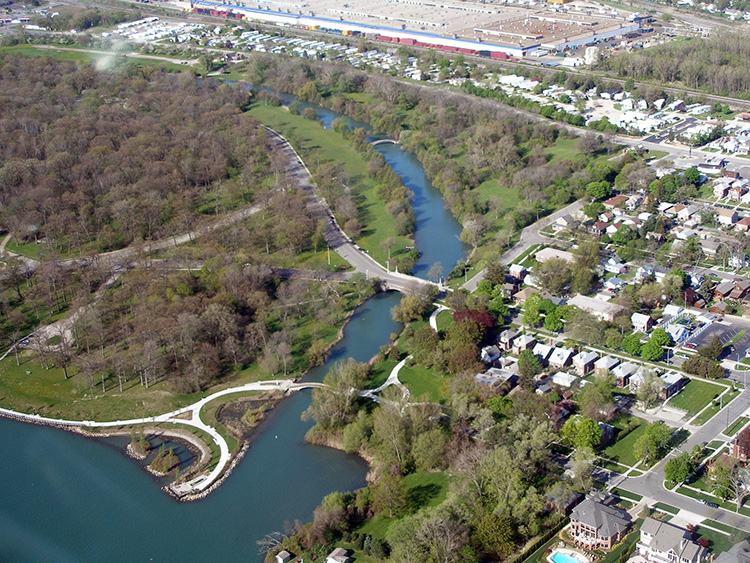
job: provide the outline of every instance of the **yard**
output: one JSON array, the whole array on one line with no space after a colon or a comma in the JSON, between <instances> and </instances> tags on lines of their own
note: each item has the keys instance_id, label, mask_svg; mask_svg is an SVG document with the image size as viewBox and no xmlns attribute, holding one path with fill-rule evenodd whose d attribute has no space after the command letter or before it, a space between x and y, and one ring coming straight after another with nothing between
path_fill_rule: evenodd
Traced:
<instances>
[{"instance_id":1,"label":"yard","mask_svg":"<svg viewBox=\"0 0 750 563\"><path fill-rule=\"evenodd\" d=\"M692 417L696 415L724 390L723 386L718 385L705 381L695 379L691 379L678 394L674 396L669 400L669 404L673 407L687 411L688 417Z\"/></svg>"},{"instance_id":2,"label":"yard","mask_svg":"<svg viewBox=\"0 0 750 563\"><path fill-rule=\"evenodd\" d=\"M436 375L434 371L418 365L412 366L407 366L403 367L399 373L399 379L409 390L411 394L411 398L415 400L425 399L432 402L440 402L445 398L441 390L444 379Z\"/></svg>"},{"instance_id":3,"label":"yard","mask_svg":"<svg viewBox=\"0 0 750 563\"><path fill-rule=\"evenodd\" d=\"M639 461L635 456L633 452L635 442L644 432L646 428L646 424L640 422L637 427L621 439L599 452L600 456L626 466L633 466ZM619 429L618 436L623 432Z\"/></svg>"}]
</instances>

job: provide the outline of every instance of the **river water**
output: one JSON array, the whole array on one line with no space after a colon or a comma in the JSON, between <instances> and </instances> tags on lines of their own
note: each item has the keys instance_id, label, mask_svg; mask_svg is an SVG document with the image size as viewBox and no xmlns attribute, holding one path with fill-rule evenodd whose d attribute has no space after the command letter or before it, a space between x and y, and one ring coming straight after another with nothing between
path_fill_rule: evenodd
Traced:
<instances>
[{"instance_id":1,"label":"river water","mask_svg":"<svg viewBox=\"0 0 750 563\"><path fill-rule=\"evenodd\" d=\"M4 447L0 462L0 481L4 490L0 501L0 561L111 562L167 561L263 561L256 542L271 532L284 530L287 522L311 520L312 512L326 494L338 490L351 490L364 486L367 466L359 457L304 442L304 434L313 424L299 419L310 403L310 391L299 392L279 403L259 427L244 459L221 487L204 500L180 504L158 489L160 484L116 447L59 430L0 419L0 432ZM417 215L416 247L423 253L414 273L423 277L433 263L440 261L447 273L463 255L466 247L457 239L461 226L444 210L439 193L429 184L417 160L391 143L376 146L415 195L413 204ZM334 361L350 357L367 362L399 327L390 317L390 309L400 301L398 293L378 294L359 307L344 331L344 339L333 348L326 366L314 369L304 379L320 381ZM316 106L320 118L328 127L338 114Z\"/></svg>"}]
</instances>

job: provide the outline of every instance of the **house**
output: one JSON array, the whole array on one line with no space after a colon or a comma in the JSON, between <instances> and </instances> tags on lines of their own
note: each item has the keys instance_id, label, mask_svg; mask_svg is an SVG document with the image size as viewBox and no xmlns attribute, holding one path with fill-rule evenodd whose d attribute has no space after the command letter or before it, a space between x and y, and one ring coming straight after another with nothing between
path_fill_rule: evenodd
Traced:
<instances>
[{"instance_id":1,"label":"house","mask_svg":"<svg viewBox=\"0 0 750 563\"><path fill-rule=\"evenodd\" d=\"M643 200L641 196L636 194L629 197L625 204L625 208L630 211L637 209L641 204Z\"/></svg>"},{"instance_id":2,"label":"house","mask_svg":"<svg viewBox=\"0 0 750 563\"><path fill-rule=\"evenodd\" d=\"M724 316L723 315L726 313L727 305L725 302L718 302L713 305L709 310L711 313Z\"/></svg>"},{"instance_id":3,"label":"house","mask_svg":"<svg viewBox=\"0 0 750 563\"><path fill-rule=\"evenodd\" d=\"M595 362L594 367L595 371L598 373L605 371L609 371L610 372L619 364L619 360L610 356L603 356Z\"/></svg>"},{"instance_id":4,"label":"house","mask_svg":"<svg viewBox=\"0 0 750 563\"><path fill-rule=\"evenodd\" d=\"M634 313L631 317L631 322L633 326L634 330L645 333L647 333L653 328L654 322L653 318L649 315L644 314L640 313Z\"/></svg>"},{"instance_id":5,"label":"house","mask_svg":"<svg viewBox=\"0 0 750 563\"><path fill-rule=\"evenodd\" d=\"M684 326L680 324L674 323L670 324L666 327L666 331L674 343L676 345L680 344L687 339L691 332Z\"/></svg>"},{"instance_id":6,"label":"house","mask_svg":"<svg viewBox=\"0 0 750 563\"><path fill-rule=\"evenodd\" d=\"M610 505L611 500L598 494L584 500L571 512L568 533L577 545L585 546L591 549L602 549L609 550L623 539L631 523L631 517L626 511Z\"/></svg>"},{"instance_id":7,"label":"house","mask_svg":"<svg viewBox=\"0 0 750 563\"><path fill-rule=\"evenodd\" d=\"M715 198L719 199L723 199L726 197L729 190L729 184L723 182L719 182L713 186L713 194Z\"/></svg>"},{"instance_id":8,"label":"house","mask_svg":"<svg viewBox=\"0 0 750 563\"><path fill-rule=\"evenodd\" d=\"M730 455L738 459L743 462L747 462L750 457L750 427L746 427L740 432L737 435L730 443Z\"/></svg>"},{"instance_id":9,"label":"house","mask_svg":"<svg viewBox=\"0 0 750 563\"><path fill-rule=\"evenodd\" d=\"M750 217L744 217L738 221L735 225L735 228L739 231L743 232L747 232L750 228Z\"/></svg>"},{"instance_id":10,"label":"house","mask_svg":"<svg viewBox=\"0 0 750 563\"><path fill-rule=\"evenodd\" d=\"M683 222L689 220L691 217L699 212L699 207L691 204L682 208L677 214L678 219Z\"/></svg>"},{"instance_id":11,"label":"house","mask_svg":"<svg viewBox=\"0 0 750 563\"><path fill-rule=\"evenodd\" d=\"M588 312L601 320L612 322L614 318L625 313L626 311L625 307L616 304L585 296L577 295L568 301L568 305L573 305L583 310Z\"/></svg>"},{"instance_id":12,"label":"house","mask_svg":"<svg viewBox=\"0 0 750 563\"><path fill-rule=\"evenodd\" d=\"M532 352L539 360L542 366L546 366L550 355L552 354L553 347L539 342L533 348Z\"/></svg>"},{"instance_id":13,"label":"house","mask_svg":"<svg viewBox=\"0 0 750 563\"><path fill-rule=\"evenodd\" d=\"M663 317L676 318L680 316L685 312L683 308L673 304L669 304L664 307L663 313Z\"/></svg>"},{"instance_id":14,"label":"house","mask_svg":"<svg viewBox=\"0 0 750 563\"><path fill-rule=\"evenodd\" d=\"M293 560L292 559L292 555L287 551L285 550L281 550L275 557L275 563L288 563Z\"/></svg>"},{"instance_id":15,"label":"house","mask_svg":"<svg viewBox=\"0 0 750 563\"><path fill-rule=\"evenodd\" d=\"M664 400L668 399L680 391L684 385L685 380L682 376L675 372L668 372L659 376L664 384L661 395Z\"/></svg>"},{"instance_id":16,"label":"house","mask_svg":"<svg viewBox=\"0 0 750 563\"><path fill-rule=\"evenodd\" d=\"M526 301L532 294L539 293L539 291L534 288L530 287L526 287L513 295L513 299L518 305L523 305Z\"/></svg>"},{"instance_id":17,"label":"house","mask_svg":"<svg viewBox=\"0 0 750 563\"><path fill-rule=\"evenodd\" d=\"M575 258L573 254L569 252L555 249L553 248L544 248L536 253L535 258L539 263L543 263L551 259L556 258L564 260L570 263L575 263Z\"/></svg>"},{"instance_id":18,"label":"house","mask_svg":"<svg viewBox=\"0 0 750 563\"><path fill-rule=\"evenodd\" d=\"M620 208L624 207L628 199L625 195L620 194L610 198L603 202L604 207L608 209Z\"/></svg>"},{"instance_id":19,"label":"house","mask_svg":"<svg viewBox=\"0 0 750 563\"><path fill-rule=\"evenodd\" d=\"M591 224L587 229L588 232L594 236L599 237L603 236L606 232L607 226L608 228L608 223L600 221L596 221Z\"/></svg>"},{"instance_id":20,"label":"house","mask_svg":"<svg viewBox=\"0 0 750 563\"><path fill-rule=\"evenodd\" d=\"M573 363L576 373L581 376L584 376L593 369L595 361L598 359L596 352L587 351L583 351L573 357Z\"/></svg>"},{"instance_id":21,"label":"house","mask_svg":"<svg viewBox=\"0 0 750 563\"><path fill-rule=\"evenodd\" d=\"M608 278L604 283L604 288L611 292L615 292L621 289L626 285L624 281L616 277Z\"/></svg>"},{"instance_id":22,"label":"house","mask_svg":"<svg viewBox=\"0 0 750 563\"><path fill-rule=\"evenodd\" d=\"M714 300L722 301L727 298L734 288L736 282L732 281L725 281L718 284L714 287Z\"/></svg>"},{"instance_id":23,"label":"house","mask_svg":"<svg viewBox=\"0 0 750 563\"><path fill-rule=\"evenodd\" d=\"M716 238L708 238L703 240L699 243L702 251L707 257L714 257L717 255L718 251L721 246L721 241Z\"/></svg>"},{"instance_id":24,"label":"house","mask_svg":"<svg viewBox=\"0 0 750 563\"><path fill-rule=\"evenodd\" d=\"M750 290L750 280L742 280L735 283L734 287L729 295L729 299L738 300L738 301L742 299L747 295Z\"/></svg>"},{"instance_id":25,"label":"house","mask_svg":"<svg viewBox=\"0 0 750 563\"><path fill-rule=\"evenodd\" d=\"M712 158L708 158L703 162L696 167L699 172L703 174L719 174L723 170L725 162L723 158L719 157L714 157Z\"/></svg>"},{"instance_id":26,"label":"house","mask_svg":"<svg viewBox=\"0 0 750 563\"><path fill-rule=\"evenodd\" d=\"M724 225L730 226L737 222L738 216L736 211L732 209L719 208L715 208L715 211L719 224Z\"/></svg>"},{"instance_id":27,"label":"house","mask_svg":"<svg viewBox=\"0 0 750 563\"><path fill-rule=\"evenodd\" d=\"M519 335L513 342L512 348L512 352L517 355L522 351L527 350L532 350L536 342L535 338L529 335Z\"/></svg>"},{"instance_id":28,"label":"house","mask_svg":"<svg viewBox=\"0 0 750 563\"><path fill-rule=\"evenodd\" d=\"M598 425L601 431L601 436L599 444L599 447L605 447L613 441L615 433L615 429L612 425L599 421Z\"/></svg>"},{"instance_id":29,"label":"house","mask_svg":"<svg viewBox=\"0 0 750 563\"><path fill-rule=\"evenodd\" d=\"M501 333L498 338L498 343L501 350L507 351L511 349L513 340L519 335L515 330L507 329Z\"/></svg>"},{"instance_id":30,"label":"house","mask_svg":"<svg viewBox=\"0 0 750 563\"><path fill-rule=\"evenodd\" d=\"M608 211L599 215L598 219L603 222L608 223L612 222L615 218L615 215L611 212Z\"/></svg>"},{"instance_id":31,"label":"house","mask_svg":"<svg viewBox=\"0 0 750 563\"><path fill-rule=\"evenodd\" d=\"M650 277L655 275L655 271L653 267L649 265L645 265L639 267L636 271L636 279L635 277L636 282L641 283Z\"/></svg>"},{"instance_id":32,"label":"house","mask_svg":"<svg viewBox=\"0 0 750 563\"><path fill-rule=\"evenodd\" d=\"M352 559L348 555L348 551L342 548L336 548L329 554L324 563L351 563Z\"/></svg>"},{"instance_id":33,"label":"house","mask_svg":"<svg viewBox=\"0 0 750 563\"><path fill-rule=\"evenodd\" d=\"M475 381L480 384L488 387L499 386L509 382L511 387L515 386L518 378L516 373L508 369L492 367L483 373L475 375Z\"/></svg>"},{"instance_id":34,"label":"house","mask_svg":"<svg viewBox=\"0 0 750 563\"><path fill-rule=\"evenodd\" d=\"M508 271L510 276L520 281L522 281L526 274L527 270L524 265L516 264L511 264Z\"/></svg>"},{"instance_id":35,"label":"house","mask_svg":"<svg viewBox=\"0 0 750 563\"><path fill-rule=\"evenodd\" d=\"M570 215L566 215L558 218L553 224L553 228L557 231L565 229L570 229L573 225L574 221Z\"/></svg>"},{"instance_id":36,"label":"house","mask_svg":"<svg viewBox=\"0 0 750 563\"><path fill-rule=\"evenodd\" d=\"M642 524L640 531L640 540L636 545L637 553L651 563L698 563L709 558L708 550L691 540L692 533L673 524L647 517Z\"/></svg>"},{"instance_id":37,"label":"house","mask_svg":"<svg viewBox=\"0 0 750 563\"><path fill-rule=\"evenodd\" d=\"M561 371L554 374L550 379L552 383L561 387L569 388L573 385L578 378L574 375Z\"/></svg>"},{"instance_id":38,"label":"house","mask_svg":"<svg viewBox=\"0 0 750 563\"><path fill-rule=\"evenodd\" d=\"M748 192L747 188L741 185L733 185L728 191L728 198L735 201L740 201L743 195L744 195Z\"/></svg>"},{"instance_id":39,"label":"house","mask_svg":"<svg viewBox=\"0 0 750 563\"><path fill-rule=\"evenodd\" d=\"M557 369L561 369L567 366L570 362L573 355L573 350L566 348L555 347L552 352L549 358L548 363L550 367Z\"/></svg>"},{"instance_id":40,"label":"house","mask_svg":"<svg viewBox=\"0 0 750 563\"><path fill-rule=\"evenodd\" d=\"M621 364L615 368L611 371L612 375L616 378L617 383L619 387L624 387L629 386L631 376L638 370L637 366L629 362L624 362L626 363Z\"/></svg>"},{"instance_id":41,"label":"house","mask_svg":"<svg viewBox=\"0 0 750 563\"><path fill-rule=\"evenodd\" d=\"M498 346L494 345L490 345L482 348L480 356L482 361L487 364L492 364L501 357L501 351Z\"/></svg>"},{"instance_id":42,"label":"house","mask_svg":"<svg viewBox=\"0 0 750 563\"><path fill-rule=\"evenodd\" d=\"M613 256L602 262L602 265L605 271L616 274L621 274L627 272L627 268L624 262L617 256Z\"/></svg>"},{"instance_id":43,"label":"house","mask_svg":"<svg viewBox=\"0 0 750 563\"><path fill-rule=\"evenodd\" d=\"M722 553L714 559L714 563L750 563L750 539L749 539L737 544L728 551Z\"/></svg>"}]
</instances>

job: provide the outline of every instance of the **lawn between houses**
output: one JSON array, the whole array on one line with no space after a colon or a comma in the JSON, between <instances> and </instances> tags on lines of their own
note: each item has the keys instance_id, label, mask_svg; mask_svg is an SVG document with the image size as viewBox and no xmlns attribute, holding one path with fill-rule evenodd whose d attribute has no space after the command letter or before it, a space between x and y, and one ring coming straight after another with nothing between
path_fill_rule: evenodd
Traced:
<instances>
[{"instance_id":1,"label":"lawn between houses","mask_svg":"<svg viewBox=\"0 0 750 563\"><path fill-rule=\"evenodd\" d=\"M718 397L725 389L723 386L701 380L691 379L689 381L679 393L669 399L669 404L676 408L687 411L689 417L693 417L709 404L714 399Z\"/></svg>"}]
</instances>

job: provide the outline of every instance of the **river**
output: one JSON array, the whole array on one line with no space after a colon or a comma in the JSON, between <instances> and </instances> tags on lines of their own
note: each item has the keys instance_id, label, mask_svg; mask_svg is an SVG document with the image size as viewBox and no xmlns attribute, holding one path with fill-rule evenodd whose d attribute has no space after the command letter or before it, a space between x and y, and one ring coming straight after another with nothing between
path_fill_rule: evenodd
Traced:
<instances>
[{"instance_id":1,"label":"river","mask_svg":"<svg viewBox=\"0 0 750 563\"><path fill-rule=\"evenodd\" d=\"M310 521L312 512L326 494L338 490L351 490L364 486L367 464L356 456L303 442L305 433L313 423L300 421L300 416L310 403L310 391L299 392L279 403L258 428L245 458L221 487L204 500L181 504L159 490L159 483L114 446L56 429L25 424L0 418L4 450L0 460L0 481L4 485L0 512L0 561L111 562L164 561L263 561L256 542L271 532L285 530L285 523ZM400 150L397 145L384 143L376 146L415 195L414 204L417 220L416 246L423 254L414 271L421 276L438 260L448 272L466 251L456 236L461 232L458 223L444 210L439 193L428 183L416 158ZM399 327L390 317L390 309L400 301L398 293L378 294L359 307L344 331L344 338L332 350L327 365L313 370L304 379L320 381L334 361L350 357L367 362ZM338 114L323 108L316 108L327 127Z\"/></svg>"}]
</instances>

